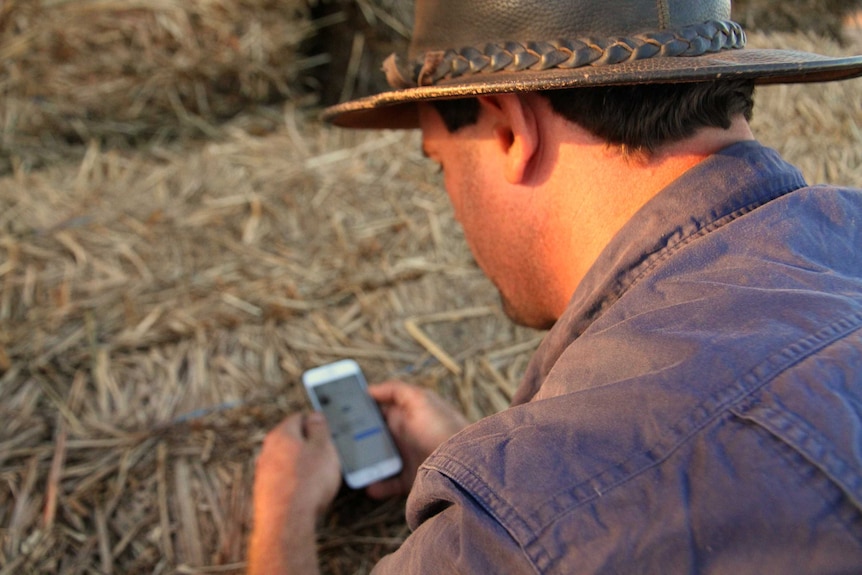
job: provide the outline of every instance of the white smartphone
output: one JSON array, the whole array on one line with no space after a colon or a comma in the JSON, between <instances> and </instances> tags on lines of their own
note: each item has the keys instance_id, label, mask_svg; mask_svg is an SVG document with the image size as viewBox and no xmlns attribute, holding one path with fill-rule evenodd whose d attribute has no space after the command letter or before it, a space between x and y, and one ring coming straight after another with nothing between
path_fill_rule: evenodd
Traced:
<instances>
[{"instance_id":1,"label":"white smartphone","mask_svg":"<svg viewBox=\"0 0 862 575\"><path fill-rule=\"evenodd\" d=\"M310 369L303 374L303 383L314 409L323 413L329 426L332 438L340 459L345 480L348 486L356 490L399 473L402 468L402 461L377 404L367 392L367 384L359 366L355 361L348 359Z\"/></svg>"}]
</instances>

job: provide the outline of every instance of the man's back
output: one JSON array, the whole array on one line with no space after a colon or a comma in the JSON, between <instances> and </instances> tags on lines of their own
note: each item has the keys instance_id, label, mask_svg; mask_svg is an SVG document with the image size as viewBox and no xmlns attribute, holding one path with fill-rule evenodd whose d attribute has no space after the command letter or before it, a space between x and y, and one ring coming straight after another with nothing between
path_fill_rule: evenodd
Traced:
<instances>
[{"instance_id":1,"label":"man's back","mask_svg":"<svg viewBox=\"0 0 862 575\"><path fill-rule=\"evenodd\" d=\"M610 244L537 354L518 399L523 404L480 422L451 440L426 462L410 500L409 519L417 532L390 565L471 571L486 563L514 572L778 572L847 571L862 563L862 453L857 442L862 424L862 316L862 191L804 187L797 173L754 142L731 147L684 176L641 211ZM426 538L439 538L429 556Z\"/></svg>"}]
</instances>

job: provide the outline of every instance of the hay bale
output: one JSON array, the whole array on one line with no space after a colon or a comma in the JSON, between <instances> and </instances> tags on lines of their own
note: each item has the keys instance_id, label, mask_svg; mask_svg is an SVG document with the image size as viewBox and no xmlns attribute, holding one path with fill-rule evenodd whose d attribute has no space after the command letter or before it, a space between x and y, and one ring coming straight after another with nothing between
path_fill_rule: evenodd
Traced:
<instances>
[{"instance_id":1,"label":"hay bale","mask_svg":"<svg viewBox=\"0 0 862 575\"><path fill-rule=\"evenodd\" d=\"M328 105L390 89L381 70L384 59L394 52L406 52L413 24L413 0L320 0L313 3L312 14L315 20L332 21L332 25L321 28L309 45L310 53L327 53L330 61L311 72L318 84L317 92L322 104Z\"/></svg>"},{"instance_id":2,"label":"hay bale","mask_svg":"<svg viewBox=\"0 0 862 575\"><path fill-rule=\"evenodd\" d=\"M96 139L102 146L125 147L161 142L180 136L212 136L221 122L248 108L301 95L300 73L321 60L304 58L298 46L315 31L305 0L221 0L216 2L145 0L16 0L2 4L0 20L0 172L9 170L14 160L27 167L55 161L81 150L74 147Z\"/></svg>"}]
</instances>

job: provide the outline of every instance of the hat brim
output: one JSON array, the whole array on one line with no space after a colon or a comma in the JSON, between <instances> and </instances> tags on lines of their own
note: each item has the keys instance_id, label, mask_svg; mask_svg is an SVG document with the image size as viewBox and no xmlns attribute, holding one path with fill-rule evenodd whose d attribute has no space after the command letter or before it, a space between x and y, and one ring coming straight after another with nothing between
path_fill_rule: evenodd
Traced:
<instances>
[{"instance_id":1,"label":"hat brim","mask_svg":"<svg viewBox=\"0 0 862 575\"><path fill-rule=\"evenodd\" d=\"M862 56L832 58L801 51L744 48L694 57L676 57L654 58L601 66L588 66L572 69L528 70L516 72L483 73L442 81L432 86L393 90L328 107L320 114L323 120L341 127L375 129L410 129L418 127L417 102L439 99L453 99L499 93L510 93L598 86L712 81L718 79L752 79L759 84L817 82L847 79L862 75Z\"/></svg>"}]
</instances>

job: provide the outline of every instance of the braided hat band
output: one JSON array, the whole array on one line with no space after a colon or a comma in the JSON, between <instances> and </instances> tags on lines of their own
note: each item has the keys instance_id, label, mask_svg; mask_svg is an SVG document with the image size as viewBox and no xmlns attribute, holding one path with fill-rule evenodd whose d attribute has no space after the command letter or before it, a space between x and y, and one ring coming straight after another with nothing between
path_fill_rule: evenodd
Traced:
<instances>
[{"instance_id":1,"label":"braided hat band","mask_svg":"<svg viewBox=\"0 0 862 575\"><path fill-rule=\"evenodd\" d=\"M676 30L645 33L632 36L605 39L587 38L546 41L487 43L482 50L472 47L427 52L418 59L406 61L396 54L390 55L382 65L388 82L395 90L435 85L441 81L479 74L533 70L572 69L588 66L604 66L653 58L700 56L729 49L740 49L745 47L745 34L740 25L730 20L712 20L699 24L686 26Z\"/></svg>"}]
</instances>

